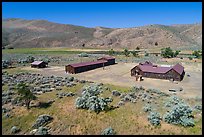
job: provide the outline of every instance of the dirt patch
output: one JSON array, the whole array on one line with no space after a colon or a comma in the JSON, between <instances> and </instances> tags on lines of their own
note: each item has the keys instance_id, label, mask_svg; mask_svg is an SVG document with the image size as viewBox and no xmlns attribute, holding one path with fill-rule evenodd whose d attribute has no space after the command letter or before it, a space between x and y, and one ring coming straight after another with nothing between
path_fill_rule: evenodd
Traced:
<instances>
[{"instance_id":1,"label":"dirt patch","mask_svg":"<svg viewBox=\"0 0 204 137\"><path fill-rule=\"evenodd\" d=\"M37 69L28 67L22 68L27 70L31 69L34 70L34 69L40 73L46 76L48 76L52 75L65 77L68 76L73 76L79 79L87 80L97 82L101 82L103 83L116 85L118 86L131 87L135 85L140 86L142 86L146 88L154 88L162 90L164 92L171 93L167 90L174 88L177 88L182 87L183 91L176 93L177 95L182 96L188 98L194 98L197 96L201 96L202 94L202 65L201 63L191 64L182 63L185 69L186 74L182 82L171 82L167 80L158 79L144 78L144 81L135 81L135 77L131 77L130 72L130 71L134 66L138 64L139 63L119 63L114 65L106 66L105 69L101 68L96 69L76 74L71 74L65 73L64 67L54 66L50 66L49 68ZM189 78L187 75L188 73L190 76Z\"/></svg>"}]
</instances>

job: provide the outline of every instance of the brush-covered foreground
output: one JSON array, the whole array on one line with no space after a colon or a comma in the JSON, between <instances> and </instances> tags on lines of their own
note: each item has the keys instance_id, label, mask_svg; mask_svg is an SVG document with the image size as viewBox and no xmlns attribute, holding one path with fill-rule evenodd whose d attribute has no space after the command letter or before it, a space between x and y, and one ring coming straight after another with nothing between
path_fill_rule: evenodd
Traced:
<instances>
[{"instance_id":1,"label":"brush-covered foreground","mask_svg":"<svg viewBox=\"0 0 204 137\"><path fill-rule=\"evenodd\" d=\"M150 113L145 111L143 107L149 104L153 107L152 111L156 111L162 116L167 112L168 108L164 104L168 102L169 96L168 94L164 94L162 91L152 90L145 89L145 87L140 90L143 92L138 92L137 89L131 88L118 87L110 84L100 84L103 92L100 95L100 97L110 97L114 100L108 104L113 108L99 113L95 113L94 111L83 109L77 109L75 103L77 98L82 96L82 91L84 88L84 86L89 86L92 82L83 81L79 81L73 86L69 87L65 86L61 86L61 90L55 89L50 92L47 92L37 95L38 99L31 103L31 107L28 111L25 106L17 106L10 103L6 103L1 107L7 108L12 110L6 113L2 113L2 131L4 135L13 134L15 133L11 133L11 129L14 125L21 130L14 134L32 134L30 133L33 129L32 127L39 115L46 114L52 116L53 120L45 126L48 130L49 134L54 135L60 134L67 135L80 135L97 134L99 135L106 131L105 129L111 127L116 134L120 135L129 134L133 135L156 134L166 134L170 135L177 134L202 134L202 112L198 109L194 109L194 105L201 104L201 100L196 99L186 100L187 104L192 108L193 112L192 114L194 118L195 126L191 127L185 127L181 125L176 125L170 124L161 119L160 125L156 126L152 125L148 118ZM57 96L57 93L70 93L70 92L74 93L74 96L65 96L61 97ZM8 89L10 85L4 84L2 88L4 94ZM19 72L13 69L13 74L19 74ZM45 104L51 100L55 101L48 105ZM134 96L131 91L134 89L135 91ZM117 90L121 96L115 94ZM40 101L42 105L35 105L39 103ZM8 117L4 116L7 114L11 115ZM118 105L122 101L125 103ZM10 75L12 73L8 73L8 77ZM135 102L130 99L135 99ZM111 92L115 90L114 94ZM201 107L202 110L202 104Z\"/></svg>"}]
</instances>

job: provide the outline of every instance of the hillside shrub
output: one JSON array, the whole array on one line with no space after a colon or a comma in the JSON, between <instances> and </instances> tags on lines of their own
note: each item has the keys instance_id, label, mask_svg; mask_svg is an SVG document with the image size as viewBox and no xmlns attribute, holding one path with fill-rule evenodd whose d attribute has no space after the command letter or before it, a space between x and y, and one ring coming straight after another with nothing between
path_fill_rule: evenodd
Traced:
<instances>
[{"instance_id":1,"label":"hillside shrub","mask_svg":"<svg viewBox=\"0 0 204 137\"><path fill-rule=\"evenodd\" d=\"M155 89L147 89L146 92L149 93L153 93L157 94L161 96L169 96L169 95L165 93L160 91L161 90Z\"/></svg>"},{"instance_id":2,"label":"hillside shrub","mask_svg":"<svg viewBox=\"0 0 204 137\"><path fill-rule=\"evenodd\" d=\"M88 57L89 55L88 54L84 52L85 53L81 53L77 56L82 57Z\"/></svg>"},{"instance_id":3,"label":"hillside shrub","mask_svg":"<svg viewBox=\"0 0 204 137\"><path fill-rule=\"evenodd\" d=\"M101 111L108 109L108 103L109 103L113 101L112 98L107 98L99 97L99 95L102 91L100 86L94 84L89 86L84 87L82 92L82 96L77 98L75 104L76 108L81 109L85 109L93 111L99 113Z\"/></svg>"},{"instance_id":4,"label":"hillside shrub","mask_svg":"<svg viewBox=\"0 0 204 137\"><path fill-rule=\"evenodd\" d=\"M130 92L135 92L144 91L145 90L144 87L140 86L141 87L133 86L130 90Z\"/></svg>"},{"instance_id":5,"label":"hillside shrub","mask_svg":"<svg viewBox=\"0 0 204 137\"><path fill-rule=\"evenodd\" d=\"M150 114L148 116L148 120L152 125L156 126L160 125L160 122L162 118L161 118L159 113L155 112L150 112Z\"/></svg>"},{"instance_id":6,"label":"hillside shrub","mask_svg":"<svg viewBox=\"0 0 204 137\"><path fill-rule=\"evenodd\" d=\"M52 120L53 120L53 117L49 116L51 115L44 114L42 115L40 115L35 122L32 127L34 128L38 128L47 124Z\"/></svg>"},{"instance_id":7,"label":"hillside shrub","mask_svg":"<svg viewBox=\"0 0 204 137\"><path fill-rule=\"evenodd\" d=\"M11 129L11 133L14 134L20 131L20 129L15 126L14 125Z\"/></svg>"},{"instance_id":8,"label":"hillside shrub","mask_svg":"<svg viewBox=\"0 0 204 137\"><path fill-rule=\"evenodd\" d=\"M165 107L171 107L180 103L183 103L184 101L176 96L172 96L170 97L169 97L165 104Z\"/></svg>"},{"instance_id":9,"label":"hillside shrub","mask_svg":"<svg viewBox=\"0 0 204 137\"><path fill-rule=\"evenodd\" d=\"M107 128L103 131L102 131L101 135L115 135L116 133L113 128L109 127Z\"/></svg>"},{"instance_id":10,"label":"hillside shrub","mask_svg":"<svg viewBox=\"0 0 204 137\"><path fill-rule=\"evenodd\" d=\"M174 106L173 106L171 110L165 114L163 118L164 118L164 121L168 123L177 125L179 124L185 127L189 126L193 126L195 125L192 114L192 110L187 104L183 103L179 103L177 104Z\"/></svg>"},{"instance_id":11,"label":"hillside shrub","mask_svg":"<svg viewBox=\"0 0 204 137\"><path fill-rule=\"evenodd\" d=\"M192 55L196 57L194 58L200 58L202 55L202 51L198 50L199 51L195 50L197 51L193 51Z\"/></svg>"},{"instance_id":12,"label":"hillside shrub","mask_svg":"<svg viewBox=\"0 0 204 137\"><path fill-rule=\"evenodd\" d=\"M124 49L124 52L123 52L125 56L129 56L130 52L128 49Z\"/></svg>"},{"instance_id":13,"label":"hillside shrub","mask_svg":"<svg viewBox=\"0 0 204 137\"><path fill-rule=\"evenodd\" d=\"M143 107L144 112L148 112L152 111L152 106L151 106L148 104Z\"/></svg>"},{"instance_id":14,"label":"hillside shrub","mask_svg":"<svg viewBox=\"0 0 204 137\"><path fill-rule=\"evenodd\" d=\"M34 57L29 55L29 56L26 57L27 63L31 63L34 62L35 58Z\"/></svg>"},{"instance_id":15,"label":"hillside shrub","mask_svg":"<svg viewBox=\"0 0 204 137\"><path fill-rule=\"evenodd\" d=\"M44 127L40 126L42 127L39 127L34 135L48 135L48 128Z\"/></svg>"},{"instance_id":16,"label":"hillside shrub","mask_svg":"<svg viewBox=\"0 0 204 137\"><path fill-rule=\"evenodd\" d=\"M194 59L190 56L189 58L188 56L189 60L190 60Z\"/></svg>"},{"instance_id":17,"label":"hillside shrub","mask_svg":"<svg viewBox=\"0 0 204 137\"><path fill-rule=\"evenodd\" d=\"M115 53L116 52L112 49L111 48L108 52L109 55L114 55Z\"/></svg>"},{"instance_id":18,"label":"hillside shrub","mask_svg":"<svg viewBox=\"0 0 204 137\"><path fill-rule=\"evenodd\" d=\"M2 69L8 68L11 64L12 63L8 60L2 60Z\"/></svg>"}]
</instances>

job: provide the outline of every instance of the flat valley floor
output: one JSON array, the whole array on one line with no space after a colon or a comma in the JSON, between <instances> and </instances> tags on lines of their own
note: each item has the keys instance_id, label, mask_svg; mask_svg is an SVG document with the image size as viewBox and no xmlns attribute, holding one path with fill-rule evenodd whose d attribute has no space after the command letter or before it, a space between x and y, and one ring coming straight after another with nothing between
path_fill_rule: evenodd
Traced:
<instances>
[{"instance_id":1,"label":"flat valley floor","mask_svg":"<svg viewBox=\"0 0 204 137\"><path fill-rule=\"evenodd\" d=\"M46 76L50 76L52 75L65 77L68 76L73 76L80 79L96 82L115 85L123 87L131 87L135 85L140 86L142 86L146 88L155 88L159 89L164 92L169 93L169 89L177 89L181 87L183 88L183 91L175 93L177 94L177 95L187 99L190 98L194 98L198 96L201 97L202 95L202 63L190 64L181 63L184 67L185 73L184 79L180 82L178 81L171 82L168 80L157 79L147 78L142 78L145 80L141 81L135 81L135 77L131 77L130 72L130 71L134 66L138 64L139 63L118 63L118 64L107 66L103 69L104 68L100 68L80 73L76 74L71 74L65 73L65 67L55 66L50 66L47 68L39 69L27 67L21 68L24 70L30 70L35 71ZM189 74L191 76L186 76Z\"/></svg>"}]
</instances>

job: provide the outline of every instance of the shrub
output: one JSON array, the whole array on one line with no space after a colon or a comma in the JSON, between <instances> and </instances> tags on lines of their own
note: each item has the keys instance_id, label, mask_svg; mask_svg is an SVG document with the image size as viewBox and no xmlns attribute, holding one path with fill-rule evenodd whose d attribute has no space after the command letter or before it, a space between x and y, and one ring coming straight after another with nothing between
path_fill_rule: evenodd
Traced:
<instances>
[{"instance_id":1,"label":"shrub","mask_svg":"<svg viewBox=\"0 0 204 137\"><path fill-rule=\"evenodd\" d=\"M202 52L198 50L199 51L193 51L192 55L196 57L196 58L200 58L202 56Z\"/></svg>"},{"instance_id":2,"label":"shrub","mask_svg":"<svg viewBox=\"0 0 204 137\"><path fill-rule=\"evenodd\" d=\"M152 125L156 126L160 125L161 118L159 113L155 112L150 112L150 114L148 116L148 120Z\"/></svg>"},{"instance_id":3,"label":"shrub","mask_svg":"<svg viewBox=\"0 0 204 137\"><path fill-rule=\"evenodd\" d=\"M124 54L125 56L129 56L130 52L128 49L124 49Z\"/></svg>"},{"instance_id":4,"label":"shrub","mask_svg":"<svg viewBox=\"0 0 204 137\"><path fill-rule=\"evenodd\" d=\"M74 81L74 77L69 77L69 81Z\"/></svg>"},{"instance_id":5,"label":"shrub","mask_svg":"<svg viewBox=\"0 0 204 137\"><path fill-rule=\"evenodd\" d=\"M84 52L84 53L79 54L78 56L81 57L88 57L89 55L88 54Z\"/></svg>"},{"instance_id":6,"label":"shrub","mask_svg":"<svg viewBox=\"0 0 204 137\"><path fill-rule=\"evenodd\" d=\"M34 57L29 55L29 56L26 57L26 59L27 63L31 63L34 62L35 58Z\"/></svg>"},{"instance_id":7,"label":"shrub","mask_svg":"<svg viewBox=\"0 0 204 137\"><path fill-rule=\"evenodd\" d=\"M20 129L15 126L14 125L11 129L11 133L14 134L20 131Z\"/></svg>"},{"instance_id":8,"label":"shrub","mask_svg":"<svg viewBox=\"0 0 204 137\"><path fill-rule=\"evenodd\" d=\"M2 60L2 69L8 68L12 63L11 61L7 60Z\"/></svg>"},{"instance_id":9,"label":"shrub","mask_svg":"<svg viewBox=\"0 0 204 137\"><path fill-rule=\"evenodd\" d=\"M116 96L120 96L122 94L116 90L113 90L112 93L112 95Z\"/></svg>"},{"instance_id":10,"label":"shrub","mask_svg":"<svg viewBox=\"0 0 204 137\"><path fill-rule=\"evenodd\" d=\"M155 93L161 96L169 96L169 95L165 93L160 91L161 90L155 89L147 89L146 92L149 93Z\"/></svg>"},{"instance_id":11,"label":"shrub","mask_svg":"<svg viewBox=\"0 0 204 137\"><path fill-rule=\"evenodd\" d=\"M192 110L187 104L183 103L178 103L177 105L173 106L171 110L164 115L164 120L165 122L177 125L179 124L186 127L187 126L194 126L195 124L192 118Z\"/></svg>"},{"instance_id":12,"label":"shrub","mask_svg":"<svg viewBox=\"0 0 204 137\"><path fill-rule=\"evenodd\" d=\"M194 59L192 57L188 57L190 61L191 60Z\"/></svg>"},{"instance_id":13,"label":"shrub","mask_svg":"<svg viewBox=\"0 0 204 137\"><path fill-rule=\"evenodd\" d=\"M145 56L149 56L149 53L145 53Z\"/></svg>"},{"instance_id":14,"label":"shrub","mask_svg":"<svg viewBox=\"0 0 204 137\"><path fill-rule=\"evenodd\" d=\"M139 54L137 53L139 52L134 50L131 52L134 57L138 57Z\"/></svg>"},{"instance_id":15,"label":"shrub","mask_svg":"<svg viewBox=\"0 0 204 137\"><path fill-rule=\"evenodd\" d=\"M53 121L53 117L49 116L51 115L44 114L42 115L40 115L37 119L35 123L34 123L32 127L35 128L40 128L38 127L48 124L52 119Z\"/></svg>"},{"instance_id":16,"label":"shrub","mask_svg":"<svg viewBox=\"0 0 204 137\"><path fill-rule=\"evenodd\" d=\"M48 129L45 127L39 127L34 135L48 135Z\"/></svg>"},{"instance_id":17,"label":"shrub","mask_svg":"<svg viewBox=\"0 0 204 137\"><path fill-rule=\"evenodd\" d=\"M158 42L155 42L155 46L158 46Z\"/></svg>"},{"instance_id":18,"label":"shrub","mask_svg":"<svg viewBox=\"0 0 204 137\"><path fill-rule=\"evenodd\" d=\"M14 49L14 47L8 47L8 49Z\"/></svg>"},{"instance_id":19,"label":"shrub","mask_svg":"<svg viewBox=\"0 0 204 137\"><path fill-rule=\"evenodd\" d=\"M86 109L97 112L98 114L101 110L102 111L108 108L108 103L113 101L112 100L111 98L107 98L99 97L98 96L102 91L101 92L101 87L97 85L89 85L91 86L87 86L83 88L82 96L77 98L75 104L76 108L81 109Z\"/></svg>"},{"instance_id":20,"label":"shrub","mask_svg":"<svg viewBox=\"0 0 204 137\"><path fill-rule=\"evenodd\" d=\"M141 87L133 86L130 90L130 92L137 92L145 90L144 87L140 86Z\"/></svg>"},{"instance_id":21,"label":"shrub","mask_svg":"<svg viewBox=\"0 0 204 137\"><path fill-rule=\"evenodd\" d=\"M43 58L42 61L46 62L44 63L48 63L52 60L48 58Z\"/></svg>"},{"instance_id":22,"label":"shrub","mask_svg":"<svg viewBox=\"0 0 204 137\"><path fill-rule=\"evenodd\" d=\"M152 111L152 107L149 105L145 105L143 108L144 112L147 112Z\"/></svg>"},{"instance_id":23,"label":"shrub","mask_svg":"<svg viewBox=\"0 0 204 137\"><path fill-rule=\"evenodd\" d=\"M140 49L137 45L136 50L140 50Z\"/></svg>"},{"instance_id":24,"label":"shrub","mask_svg":"<svg viewBox=\"0 0 204 137\"><path fill-rule=\"evenodd\" d=\"M109 127L107 128L103 131L102 131L101 135L115 135L116 133L113 128Z\"/></svg>"},{"instance_id":25,"label":"shrub","mask_svg":"<svg viewBox=\"0 0 204 137\"><path fill-rule=\"evenodd\" d=\"M202 105L196 105L195 104L194 109L201 111L202 111Z\"/></svg>"},{"instance_id":26,"label":"shrub","mask_svg":"<svg viewBox=\"0 0 204 137\"><path fill-rule=\"evenodd\" d=\"M111 55L115 54L115 51L112 49L111 48L108 52L109 55Z\"/></svg>"},{"instance_id":27,"label":"shrub","mask_svg":"<svg viewBox=\"0 0 204 137\"><path fill-rule=\"evenodd\" d=\"M180 103L183 103L184 101L176 96L170 96L172 97L168 98L167 102L165 103L165 107L171 107Z\"/></svg>"}]
</instances>

